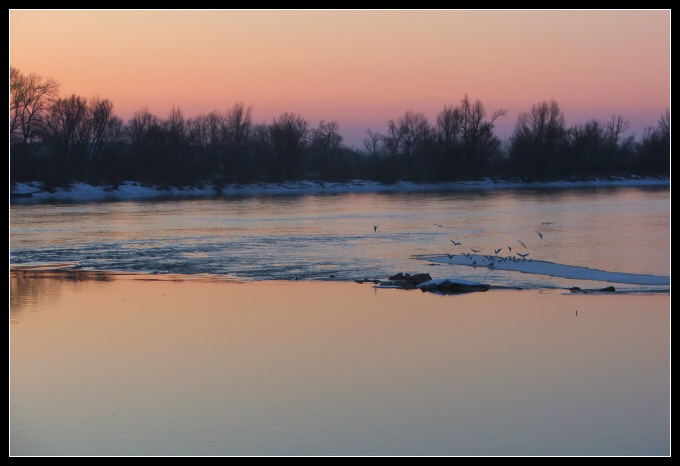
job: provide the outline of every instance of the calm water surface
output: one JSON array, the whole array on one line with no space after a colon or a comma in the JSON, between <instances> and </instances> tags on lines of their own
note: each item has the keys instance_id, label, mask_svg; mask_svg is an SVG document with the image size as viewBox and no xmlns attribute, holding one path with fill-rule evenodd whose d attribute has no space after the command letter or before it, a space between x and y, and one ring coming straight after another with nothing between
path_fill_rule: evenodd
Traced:
<instances>
[{"instance_id":1,"label":"calm water surface","mask_svg":"<svg viewBox=\"0 0 680 466\"><path fill-rule=\"evenodd\" d=\"M463 266L441 265L413 258L419 255L471 253L473 248L481 254L512 256L521 253L531 259L613 272L670 276L670 190L666 188L584 188L569 190L508 190L455 193L311 195L266 197L262 196L223 199L10 206L10 264L64 264L73 269L151 273L206 274L241 280L353 280L367 278L383 279L398 272L428 272L435 278L455 277L481 281L496 286L538 288L607 286L612 283L589 283L552 277ZM658 288L630 285L616 288L637 291ZM463 244L455 247L452 240Z\"/></svg>"},{"instance_id":2,"label":"calm water surface","mask_svg":"<svg viewBox=\"0 0 680 466\"><path fill-rule=\"evenodd\" d=\"M670 455L670 324L668 295L652 293L638 294L577 295L557 290L498 290L453 296L373 287L367 284L324 282L233 282L205 279L56 275L42 278L19 272L12 277L10 360L10 454L21 455Z\"/></svg>"}]
</instances>

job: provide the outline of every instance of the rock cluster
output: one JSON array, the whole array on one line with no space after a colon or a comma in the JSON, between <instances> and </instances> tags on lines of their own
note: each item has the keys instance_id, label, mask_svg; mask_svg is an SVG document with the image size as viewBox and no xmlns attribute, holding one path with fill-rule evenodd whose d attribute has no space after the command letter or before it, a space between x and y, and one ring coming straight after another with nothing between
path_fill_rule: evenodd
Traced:
<instances>
[{"instance_id":1,"label":"rock cluster","mask_svg":"<svg viewBox=\"0 0 680 466\"><path fill-rule=\"evenodd\" d=\"M579 293L600 292L614 292L616 291L614 286L608 286L600 289L588 290L584 290L577 286L572 287L568 290L573 293Z\"/></svg>"},{"instance_id":2,"label":"rock cluster","mask_svg":"<svg viewBox=\"0 0 680 466\"><path fill-rule=\"evenodd\" d=\"M387 281L379 280L371 280L367 279L361 280L356 280L357 283L371 282L382 287L386 287L404 289L419 289L424 292L433 292L441 294L453 294L480 291L486 291L490 289L490 285L462 280L450 279L441 279L433 280L428 273L409 274L400 272L389 277Z\"/></svg>"},{"instance_id":3,"label":"rock cluster","mask_svg":"<svg viewBox=\"0 0 680 466\"><path fill-rule=\"evenodd\" d=\"M361 283L370 282L385 287L391 287L407 289L416 289L419 284L429 281L433 278L427 273L421 273L412 275L408 273L400 273L388 277L388 280L368 279L356 280L357 283Z\"/></svg>"},{"instance_id":4,"label":"rock cluster","mask_svg":"<svg viewBox=\"0 0 680 466\"><path fill-rule=\"evenodd\" d=\"M433 292L445 294L454 294L471 292L484 291L490 290L490 285L478 283L465 283L448 280L439 280L437 281L432 281L423 283L418 287L424 292Z\"/></svg>"},{"instance_id":5,"label":"rock cluster","mask_svg":"<svg viewBox=\"0 0 680 466\"><path fill-rule=\"evenodd\" d=\"M432 280L431 276L427 273L422 273L411 275L409 273L405 273L405 274L401 272L389 277L387 282L381 282L381 285L386 286L392 286L401 288L406 289L416 289L419 285L428 281Z\"/></svg>"}]
</instances>

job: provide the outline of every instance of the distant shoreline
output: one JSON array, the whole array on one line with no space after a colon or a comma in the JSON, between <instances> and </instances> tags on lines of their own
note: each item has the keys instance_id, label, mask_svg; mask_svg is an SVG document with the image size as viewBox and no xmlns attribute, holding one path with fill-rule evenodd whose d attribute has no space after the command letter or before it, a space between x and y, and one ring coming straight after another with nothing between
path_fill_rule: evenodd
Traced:
<instances>
[{"instance_id":1,"label":"distant shoreline","mask_svg":"<svg viewBox=\"0 0 680 466\"><path fill-rule=\"evenodd\" d=\"M229 184L219 188L209 184L179 188L175 187L146 185L138 182L124 182L116 187L104 185L96 186L80 183L74 183L68 188L45 190L40 183L17 183L10 186L10 204L27 204L61 202L80 202L165 199L227 197L262 195L295 195L318 194L370 193L462 192L495 190L500 189L559 189L613 187L670 187L670 178L634 177L610 177L584 180L570 180L535 182L527 182L490 179L475 181L444 182L436 183L397 182L388 184L372 181L355 180L346 182L294 181L275 183Z\"/></svg>"}]
</instances>

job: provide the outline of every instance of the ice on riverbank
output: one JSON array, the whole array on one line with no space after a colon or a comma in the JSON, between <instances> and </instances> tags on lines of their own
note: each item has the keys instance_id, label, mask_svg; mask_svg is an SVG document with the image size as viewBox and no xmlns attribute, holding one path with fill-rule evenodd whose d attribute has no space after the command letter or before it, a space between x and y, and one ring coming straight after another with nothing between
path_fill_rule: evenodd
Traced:
<instances>
[{"instance_id":1,"label":"ice on riverbank","mask_svg":"<svg viewBox=\"0 0 680 466\"><path fill-rule=\"evenodd\" d=\"M500 189L523 189L596 187L635 186L670 186L670 179L644 178L609 178L603 179L538 182L527 183L511 181L502 181L491 179L463 182L419 183L402 181L388 184L371 181L357 180L346 182L300 181L277 183L232 184L219 188L208 185L181 188L152 186L134 182L125 182L115 187L103 185L94 186L83 183L74 183L68 188L45 190L40 183L15 183L10 186L10 200L16 203L65 202L80 202L114 200L131 200L228 196L357 193L465 191Z\"/></svg>"},{"instance_id":2,"label":"ice on riverbank","mask_svg":"<svg viewBox=\"0 0 680 466\"><path fill-rule=\"evenodd\" d=\"M545 261L522 258L515 256L500 256L478 255L471 254L467 255L450 255L423 255L413 256L414 258L435 263L476 267L488 267L497 270L516 271L525 273L536 274L572 279L609 282L625 284L670 286L670 277L651 275L604 271L581 266L561 264Z\"/></svg>"}]
</instances>

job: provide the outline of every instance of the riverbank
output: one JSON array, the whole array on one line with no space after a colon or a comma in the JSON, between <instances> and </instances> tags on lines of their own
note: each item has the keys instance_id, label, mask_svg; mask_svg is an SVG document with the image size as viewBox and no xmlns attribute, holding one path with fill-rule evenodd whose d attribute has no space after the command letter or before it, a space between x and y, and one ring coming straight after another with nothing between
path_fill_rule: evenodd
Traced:
<instances>
[{"instance_id":1,"label":"riverbank","mask_svg":"<svg viewBox=\"0 0 680 466\"><path fill-rule=\"evenodd\" d=\"M589 187L607 187L630 186L651 187L655 186L670 187L670 178L625 177L612 177L584 180L579 179L528 183L509 180L487 179L478 181L430 183L398 182L386 184L370 181L357 180L346 182L300 181L277 183L232 184L219 187L208 185L182 187L152 186L134 182L124 182L117 186L94 186L82 183L73 183L70 187L51 190L45 190L40 183L18 183L10 186L10 203L82 202L116 200L132 200L186 198L210 198L222 196L279 195L403 192L408 193L414 192L479 191L495 189L563 189Z\"/></svg>"}]
</instances>

